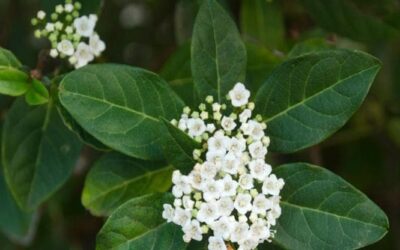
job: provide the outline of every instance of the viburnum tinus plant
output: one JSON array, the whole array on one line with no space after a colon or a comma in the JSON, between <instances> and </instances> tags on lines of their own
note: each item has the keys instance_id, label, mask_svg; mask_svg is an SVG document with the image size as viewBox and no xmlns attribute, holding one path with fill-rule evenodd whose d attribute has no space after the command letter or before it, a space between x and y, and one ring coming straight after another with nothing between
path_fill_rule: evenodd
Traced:
<instances>
[{"instance_id":1,"label":"viburnum tinus plant","mask_svg":"<svg viewBox=\"0 0 400 250\"><path fill-rule=\"evenodd\" d=\"M318 144L342 127L363 102L380 67L378 59L360 51L326 48L317 52L305 49L292 51L257 87L247 75L247 49L231 17L215 0L204 0L195 19L190 48L190 79L184 87L171 84L155 73L140 68L115 64L87 64L105 49L105 45L94 31L96 16L80 16L78 11L83 5L69 1L57 7L49 22L45 21L46 13L40 11L32 22L43 27L33 32L39 37L49 38L52 47L46 52L48 57L67 58L76 69L61 73L60 65L50 72L39 69L28 71L9 50L0 49L0 93L12 96L26 96L16 99L6 116L2 134L1 155L6 189L10 191L7 209L12 208L28 226L38 220L39 208L66 182L79 156L82 145L87 145L104 154L88 172L82 195L82 205L94 215L108 218L97 236L97 249L183 249L243 249L265 249L274 246L286 249L355 249L374 243L383 237L388 229L388 220L383 211L356 188L335 174L321 167L305 163L291 163L275 167L269 153L292 153ZM181 67L181 56L171 58L161 74L167 76L172 66ZM13 237L21 232L16 229L9 232Z\"/></svg>"}]
</instances>

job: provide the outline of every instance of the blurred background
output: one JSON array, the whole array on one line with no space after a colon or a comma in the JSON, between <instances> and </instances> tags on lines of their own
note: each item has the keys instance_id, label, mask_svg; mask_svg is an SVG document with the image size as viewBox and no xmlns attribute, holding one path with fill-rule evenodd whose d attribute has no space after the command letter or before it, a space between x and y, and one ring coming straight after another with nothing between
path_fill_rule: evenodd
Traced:
<instances>
[{"instance_id":1,"label":"blurred background","mask_svg":"<svg viewBox=\"0 0 400 250\"><path fill-rule=\"evenodd\" d=\"M235 20L243 36L248 52L247 84L254 91L267 78L273 68L288 57L315 50L321 50L332 47L357 49L365 51L379 58L384 64L364 104L345 127L321 144L300 152L288 155L271 154L271 160L275 165L297 161L304 161L323 166L338 174L365 193L387 213L390 221L390 230L384 239L366 249L400 249L400 1L396 0L274 0L219 0ZM107 45L107 49L98 62L122 63L145 68L159 73L187 100L191 100L190 39L194 20L200 0L95 0L82 0L83 12L99 14L99 22L96 29ZM8 215L0 213L0 249L94 249L96 235L104 220L92 216L81 206L81 192L86 174L92 163L102 153L86 147L73 176L53 198L43 206L28 227L23 220L16 224L8 222ZM50 47L46 41L34 38L30 20L41 9L51 12L56 4L64 2L59 0L0 0L0 46L11 50L28 67L35 68L40 50ZM1 118L12 102L11 98L0 97ZM10 233L9 227L25 236L21 237ZM3 181L0 177L0 190L5 188ZM0 211L2 207L1 200L11 197L0 197ZM99 3L103 7L98 10Z\"/></svg>"}]
</instances>

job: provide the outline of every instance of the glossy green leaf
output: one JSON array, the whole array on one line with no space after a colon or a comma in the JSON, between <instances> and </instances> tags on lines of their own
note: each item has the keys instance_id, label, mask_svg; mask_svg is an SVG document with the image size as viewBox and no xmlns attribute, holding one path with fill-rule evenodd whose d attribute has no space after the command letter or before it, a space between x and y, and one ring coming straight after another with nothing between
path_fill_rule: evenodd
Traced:
<instances>
[{"instance_id":1,"label":"glossy green leaf","mask_svg":"<svg viewBox=\"0 0 400 250\"><path fill-rule=\"evenodd\" d=\"M243 81L245 77L246 63L247 56L245 48L235 24L231 18L221 6L214 0L205 0L200 9L195 22L192 40L192 74L196 90L200 99L204 99L208 95L214 95L218 101L221 101L232 87L239 81Z\"/></svg>"},{"instance_id":2,"label":"glossy green leaf","mask_svg":"<svg viewBox=\"0 0 400 250\"><path fill-rule=\"evenodd\" d=\"M25 98L26 102L30 105L39 105L47 103L49 100L49 93L46 87L40 81L33 79L27 92L26 93Z\"/></svg>"},{"instance_id":3,"label":"glossy green leaf","mask_svg":"<svg viewBox=\"0 0 400 250\"><path fill-rule=\"evenodd\" d=\"M29 231L34 218L34 214L25 212L20 209L16 203L5 182L3 171L4 170L0 169L0 202L1 206L0 213L0 230L11 239L19 241L26 241L29 236Z\"/></svg>"},{"instance_id":4,"label":"glossy green leaf","mask_svg":"<svg viewBox=\"0 0 400 250\"><path fill-rule=\"evenodd\" d=\"M191 171L196 163L196 162L193 158L193 150L197 148L201 148L201 145L188 136L188 135L172 124L168 120L163 120L164 127L163 146L164 155L168 162L178 169L185 173L187 173Z\"/></svg>"},{"instance_id":5,"label":"glossy green leaf","mask_svg":"<svg viewBox=\"0 0 400 250\"><path fill-rule=\"evenodd\" d=\"M278 219L277 231L274 242L286 249L353 249L360 248L378 241L387 233L389 225L385 213L362 193L344 180L326 169L303 163L296 163L281 166L274 170L275 174L286 181L281 196L282 216Z\"/></svg>"},{"instance_id":6,"label":"glossy green leaf","mask_svg":"<svg viewBox=\"0 0 400 250\"><path fill-rule=\"evenodd\" d=\"M16 69L10 68L4 68L0 66L0 94L8 95L13 96L19 96L25 94L28 90L30 85L29 84L29 76L25 73Z\"/></svg>"},{"instance_id":7,"label":"glossy green leaf","mask_svg":"<svg viewBox=\"0 0 400 250\"><path fill-rule=\"evenodd\" d=\"M118 151L137 158L158 160L162 158L162 153L160 145L160 127L159 116L169 119L176 118L182 110L184 104L171 89L165 81L155 74L142 69L119 65L104 64L102 65L93 65L74 71L66 76L61 83L59 95L61 103L77 122L90 134L104 144Z\"/></svg>"},{"instance_id":8,"label":"glossy green leaf","mask_svg":"<svg viewBox=\"0 0 400 250\"><path fill-rule=\"evenodd\" d=\"M260 114L264 117L268 126L267 130L271 138L271 150L279 152L293 152L310 146L320 142L342 127L362 103L380 67L380 62L375 58L363 52L343 50L334 50L314 54L310 54L289 60L277 67L257 93L255 101L256 105L255 113Z\"/></svg>"},{"instance_id":9,"label":"glossy green leaf","mask_svg":"<svg viewBox=\"0 0 400 250\"><path fill-rule=\"evenodd\" d=\"M173 168L162 163L137 160L117 153L110 153L99 159L91 169L86 179L82 197L82 202L85 207L90 210L92 214L99 216L104 215L108 215L118 207L130 199L154 192L165 192L171 187L171 177Z\"/></svg>"},{"instance_id":10,"label":"glossy green leaf","mask_svg":"<svg viewBox=\"0 0 400 250\"><path fill-rule=\"evenodd\" d=\"M334 46L328 43L325 39L318 38L314 38L295 44L288 54L288 57L291 58L301 56L306 54L319 52L331 49L333 49Z\"/></svg>"},{"instance_id":11,"label":"glossy green leaf","mask_svg":"<svg viewBox=\"0 0 400 250\"><path fill-rule=\"evenodd\" d=\"M18 99L9 111L6 118L3 130L2 147L2 159L5 177L9 187L13 195L19 206L25 210L31 211L35 209L60 187L68 178L75 164L80 151L80 144L76 137L65 128L56 110L51 104L47 106L28 106L23 99Z\"/></svg>"},{"instance_id":12,"label":"glossy green leaf","mask_svg":"<svg viewBox=\"0 0 400 250\"><path fill-rule=\"evenodd\" d=\"M190 43L186 43L176 50L169 58L165 63L162 68L160 72L160 76L164 79L168 81L173 90L181 97L185 104L193 107L195 103L195 93L194 86L191 73L191 62Z\"/></svg>"},{"instance_id":13,"label":"glossy green leaf","mask_svg":"<svg viewBox=\"0 0 400 250\"><path fill-rule=\"evenodd\" d=\"M59 104L58 103L57 108L65 126L73 132L74 132L83 143L97 150L102 151L108 151L112 150L110 148L106 146L98 140L83 129L68 112L69 111L66 111L64 107Z\"/></svg>"},{"instance_id":14,"label":"glossy green leaf","mask_svg":"<svg viewBox=\"0 0 400 250\"><path fill-rule=\"evenodd\" d=\"M180 227L172 223L168 223L162 218L163 204L173 202L173 197L169 194L152 194L132 199L113 212L97 236L96 249L99 250L122 249L128 250L149 249L178 250L186 249L186 245L182 239L182 231Z\"/></svg>"},{"instance_id":15,"label":"glossy green leaf","mask_svg":"<svg viewBox=\"0 0 400 250\"><path fill-rule=\"evenodd\" d=\"M240 22L241 30L245 39L250 42L253 42L271 49L283 48L285 31L283 16L278 1L254 0L247 0L242 2L240 14Z\"/></svg>"},{"instance_id":16,"label":"glossy green leaf","mask_svg":"<svg viewBox=\"0 0 400 250\"><path fill-rule=\"evenodd\" d=\"M400 32L390 25L371 15L368 15L356 8L356 6L349 1L343 0L301 0L301 2L320 26L330 31L336 32L341 35L357 41L366 42L371 42L382 41L386 39L400 36Z\"/></svg>"},{"instance_id":17,"label":"glossy green leaf","mask_svg":"<svg viewBox=\"0 0 400 250\"><path fill-rule=\"evenodd\" d=\"M17 68L21 67L21 64L17 58L8 50L0 47L0 69L3 67L13 68Z\"/></svg>"},{"instance_id":18,"label":"glossy green leaf","mask_svg":"<svg viewBox=\"0 0 400 250\"><path fill-rule=\"evenodd\" d=\"M280 64L284 60L283 56L278 56L268 49L264 47L249 43L247 43L246 46L248 58L246 73L246 80L245 82L251 93L256 93L259 88L265 81L269 76L275 67Z\"/></svg>"}]
</instances>

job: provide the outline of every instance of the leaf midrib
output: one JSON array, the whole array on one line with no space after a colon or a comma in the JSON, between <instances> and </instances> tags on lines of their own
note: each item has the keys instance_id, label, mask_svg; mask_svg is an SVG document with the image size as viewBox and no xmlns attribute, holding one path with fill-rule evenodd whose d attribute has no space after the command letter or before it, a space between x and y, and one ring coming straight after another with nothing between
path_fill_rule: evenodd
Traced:
<instances>
[{"instance_id":1,"label":"leaf midrib","mask_svg":"<svg viewBox=\"0 0 400 250\"><path fill-rule=\"evenodd\" d=\"M381 67L380 66L379 64L378 64L363 70L355 74L353 74L345 78L341 79L334 84L333 84L326 88L321 91L309 96L301 101L292 106L291 106L276 114L266 119L263 121L267 123L276 118L287 113L292 110L302 105L315 97L320 95L324 93L326 91L330 90L335 87L339 85L345 81L363 73L370 70Z\"/></svg>"},{"instance_id":2,"label":"leaf midrib","mask_svg":"<svg viewBox=\"0 0 400 250\"><path fill-rule=\"evenodd\" d=\"M133 109L113 103L110 102L104 99L97 98L92 96L89 96L65 90L59 93L62 95L73 95L78 96L95 101L95 102L99 102L107 104L110 106L118 108L145 118L156 122L158 122L160 121L156 118L145 113L137 111ZM61 101L63 102L62 99L61 97Z\"/></svg>"},{"instance_id":3,"label":"leaf midrib","mask_svg":"<svg viewBox=\"0 0 400 250\"><path fill-rule=\"evenodd\" d=\"M374 224L370 222L366 222L358 219L350 218L352 217L347 217L329 212L321 210L318 210L314 208L302 206L287 202L288 201L281 201L280 204L288 206L302 210L307 210L315 213L319 213L334 217L338 218L338 219L354 221L355 222L364 224L379 228L384 229L382 230L387 231L387 228L379 225Z\"/></svg>"}]
</instances>

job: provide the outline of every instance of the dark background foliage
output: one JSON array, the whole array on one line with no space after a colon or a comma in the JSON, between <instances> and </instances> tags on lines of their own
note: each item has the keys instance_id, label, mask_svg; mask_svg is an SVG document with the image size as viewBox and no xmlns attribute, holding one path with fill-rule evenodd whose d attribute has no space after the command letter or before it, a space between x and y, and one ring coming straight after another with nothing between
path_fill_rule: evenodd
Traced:
<instances>
[{"instance_id":1,"label":"dark background foliage","mask_svg":"<svg viewBox=\"0 0 400 250\"><path fill-rule=\"evenodd\" d=\"M275 65L287 57L303 50L322 49L329 46L359 49L378 57L384 64L363 106L344 128L321 144L294 154L272 155L270 160L276 164L298 161L310 162L328 168L348 181L365 193L387 213L390 221L390 232L385 238L367 249L400 249L400 161L400 3L396 0L355 0L341 1L303 0L299 1L289 0L275 1L266 12L269 25L262 26L262 31L252 30L252 23L245 24L244 0L221 0L241 29L249 51L248 76L247 82L254 90L268 74ZM190 38L194 19L200 0L106 0L102 4L97 30L107 45L107 49L98 62L112 62L133 65L159 72L174 85L190 80L189 48L187 44ZM11 241L0 234L0 249L94 249L95 236L104 221L90 215L81 204L81 195L84 179L90 165L101 153L86 147L68 183L41 208L34 223L39 224L24 241ZM0 46L10 49L25 64L32 68L36 68L39 52L47 46L46 41L34 39L30 21L39 9L51 10L59 0L0 0ZM179 72L172 66L162 68L167 60L179 49ZM99 0L81 0L86 12L95 11ZM0 101L2 118L10 105L11 99L1 96ZM258 6L249 6L249 13L256 13ZM25 247L25 243L31 241L31 245Z\"/></svg>"}]
</instances>

